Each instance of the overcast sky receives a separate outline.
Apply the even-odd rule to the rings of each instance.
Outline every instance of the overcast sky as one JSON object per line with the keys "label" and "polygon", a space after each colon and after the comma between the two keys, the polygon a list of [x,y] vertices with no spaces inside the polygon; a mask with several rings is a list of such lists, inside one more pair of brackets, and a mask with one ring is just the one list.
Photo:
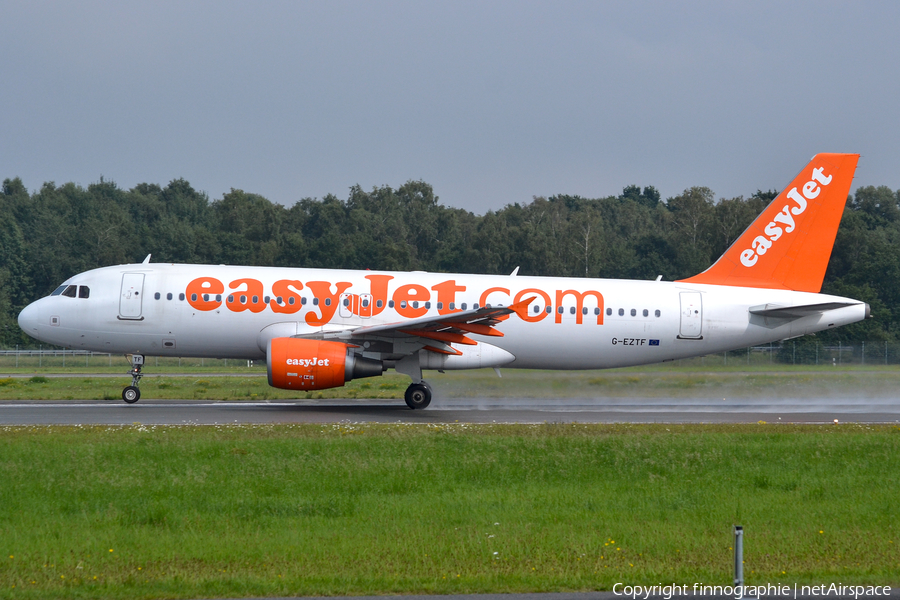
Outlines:
{"label": "overcast sky", "polygon": [[709,186],[719,197],[748,196],[758,189],[783,188],[817,151],[862,153],[854,185],[883,185],[900,189],[900,41],[900,2],[490,2],[486,1],[234,2],[152,1],[0,2],[0,178],[20,176],[31,191],[48,181],[89,184],[103,177],[127,189],[141,182],[165,184],[181,176],[215,200],[234,187],[289,205],[303,197],[346,196],[350,185],[398,187],[411,178],[431,183],[443,204],[481,213],[540,195],[569,194],[596,197],[619,194],[626,185],[655,186],[667,198],[691,186]]}

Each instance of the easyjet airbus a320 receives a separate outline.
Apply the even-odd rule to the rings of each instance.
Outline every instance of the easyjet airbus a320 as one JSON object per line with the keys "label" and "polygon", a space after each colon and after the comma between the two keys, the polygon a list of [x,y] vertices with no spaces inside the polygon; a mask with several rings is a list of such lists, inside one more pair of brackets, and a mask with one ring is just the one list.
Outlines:
{"label": "easyjet airbus a320", "polygon": [[709,270],[676,282],[510,276],[169,264],[142,263],[100,268],[70,277],[49,296],[28,305],[17,318],[23,330],[38,340],[71,348],[132,355],[132,383],[121,394],[126,402],[137,402],[145,355],[267,360],[269,385],[301,391],[338,387],[353,379],[380,375],[389,367],[412,378],[404,398],[411,409],[428,406],[433,393],[422,377],[423,370],[468,369],[491,367],[546,369],[594,369],[646,364],[725,351],[804,335],[863,320],[870,314],[867,303],[819,293],[859,156],[855,154],[818,154]]}

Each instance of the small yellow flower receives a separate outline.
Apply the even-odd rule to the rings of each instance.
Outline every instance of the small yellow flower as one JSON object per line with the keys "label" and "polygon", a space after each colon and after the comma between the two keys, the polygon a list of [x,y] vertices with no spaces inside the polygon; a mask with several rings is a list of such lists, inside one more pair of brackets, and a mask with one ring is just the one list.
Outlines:
{"label": "small yellow flower", "polygon": [[820,530],[819,533],[822,534],[825,532],[822,530]]}
{"label": "small yellow flower", "polygon": [[109,549],[109,551],[111,554],[114,550],[113,549]]}

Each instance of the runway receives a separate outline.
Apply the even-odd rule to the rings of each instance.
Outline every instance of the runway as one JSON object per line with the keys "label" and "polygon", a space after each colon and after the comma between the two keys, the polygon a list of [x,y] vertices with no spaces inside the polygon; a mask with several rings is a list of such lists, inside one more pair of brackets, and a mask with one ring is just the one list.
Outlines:
{"label": "runway", "polygon": [[356,423],[724,423],[833,423],[835,419],[844,423],[900,423],[900,402],[895,398],[782,398],[748,399],[616,398],[438,398],[428,409],[412,411],[400,400],[316,400],[265,402],[143,399],[132,406],[120,401],[0,401],[0,425],[127,425],[136,423],[160,425],[193,425],[351,422]]}

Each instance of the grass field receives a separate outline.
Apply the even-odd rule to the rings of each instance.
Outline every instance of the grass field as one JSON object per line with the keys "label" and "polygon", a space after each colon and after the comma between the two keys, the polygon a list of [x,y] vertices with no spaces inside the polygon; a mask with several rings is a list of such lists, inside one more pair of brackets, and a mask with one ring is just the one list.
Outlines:
{"label": "grass field", "polygon": [[[895,367],[794,367],[777,365],[766,369],[684,368],[554,372],[506,369],[501,379],[491,370],[438,373],[429,371],[426,375],[439,397],[673,397],[713,398],[734,397],[860,397],[864,396],[895,397],[900,386],[900,370]],[[409,382],[409,378],[391,372],[383,376],[352,381],[343,387],[311,392],[278,390],[268,386],[264,370],[202,370],[197,366],[193,372],[175,376],[157,377],[152,374],[144,378],[141,385],[143,399],[269,400],[332,398],[371,398],[400,399]],[[10,371],[0,376],[0,400],[56,400],[79,399],[121,401],[121,389],[130,382],[130,377],[93,377],[89,374],[60,378],[43,375],[12,377]]]}
{"label": "grass field", "polygon": [[34,427],[0,428],[0,598],[156,598],[589,590],[608,589],[615,583],[730,583],[732,525],[745,526],[746,582],[900,584],[900,428],[894,426],[678,425],[483,425],[402,426],[336,424],[250,427]]}

